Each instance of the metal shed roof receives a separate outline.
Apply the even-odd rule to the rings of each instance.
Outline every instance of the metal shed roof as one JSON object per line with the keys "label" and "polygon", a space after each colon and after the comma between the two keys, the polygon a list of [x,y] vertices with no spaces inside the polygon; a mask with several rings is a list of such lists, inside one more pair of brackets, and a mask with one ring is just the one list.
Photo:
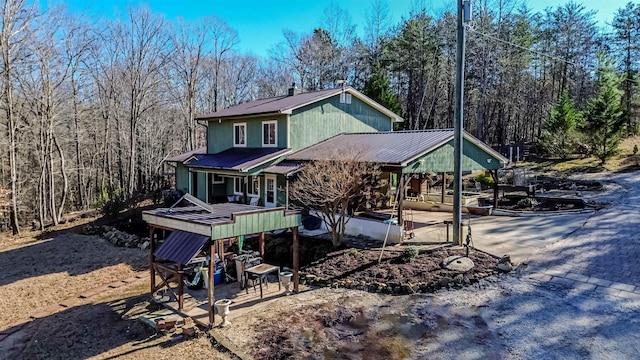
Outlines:
{"label": "metal shed roof", "polygon": [[[428,130],[358,133],[348,133],[340,134],[296,152],[288,156],[286,160],[293,160],[304,161],[330,159],[336,156],[340,156],[340,150],[351,148],[359,152],[359,156],[362,161],[402,166],[448,142],[453,139],[453,129],[439,129],[435,130]],[[506,162],[505,158],[482,142],[465,132],[464,138],[479,147],[501,162]]]}
{"label": "metal shed roof", "polygon": [[168,236],[160,247],[156,250],[154,254],[157,258],[167,260],[184,265],[188,264],[198,253],[207,242],[211,238],[207,236],[180,230],[175,230]]}
{"label": "metal shed roof", "polygon": [[264,164],[290,152],[290,149],[276,148],[231,148],[215,154],[198,154],[191,156],[193,157],[184,163],[189,167],[217,169],[231,170],[245,172]]}
{"label": "metal shed roof", "polygon": [[268,167],[263,170],[264,173],[275,174],[289,176],[301,169],[301,163],[296,161],[283,161],[279,163]]}

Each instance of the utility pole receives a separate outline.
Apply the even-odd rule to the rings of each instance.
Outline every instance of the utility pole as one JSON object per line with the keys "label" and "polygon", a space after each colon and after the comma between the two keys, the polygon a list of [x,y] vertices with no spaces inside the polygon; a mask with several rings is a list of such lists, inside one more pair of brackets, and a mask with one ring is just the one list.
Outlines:
{"label": "utility pole", "polygon": [[457,38],[455,100],[454,123],[454,188],[453,221],[453,243],[457,245],[462,245],[461,227],[462,223],[462,178],[463,138],[463,117],[464,75],[465,46],[466,34],[464,25],[471,20],[471,0],[457,0],[458,4],[457,21]]}

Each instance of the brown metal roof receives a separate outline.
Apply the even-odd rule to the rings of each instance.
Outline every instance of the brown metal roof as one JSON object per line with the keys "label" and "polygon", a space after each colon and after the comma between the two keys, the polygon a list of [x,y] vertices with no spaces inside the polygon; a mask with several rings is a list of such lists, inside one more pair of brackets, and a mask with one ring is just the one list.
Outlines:
{"label": "brown metal roof", "polygon": [[[221,119],[229,117],[239,117],[252,115],[269,114],[290,114],[292,110],[299,108],[336,95],[343,91],[342,87],[332,89],[310,92],[305,92],[290,96],[281,96],[256,100],[248,102],[207,114],[196,117],[196,120],[202,120]],[[351,87],[347,87],[343,90],[349,93],[372,106],[397,121],[403,121],[400,117],[368,97]]]}
{"label": "brown metal roof", "polygon": [[171,162],[182,162],[188,159],[192,156],[198,154],[205,154],[206,152],[206,147],[201,147],[188,152],[177,155],[169,158],[164,161]]}
{"label": "brown metal roof", "polygon": [[166,238],[162,244],[154,253],[157,258],[167,260],[184,265],[188,264],[198,253],[207,242],[209,237],[202,235],[180,230],[175,230]]}
{"label": "brown metal roof", "polygon": [[[403,166],[410,161],[429,152],[434,150],[441,145],[453,139],[453,129],[437,129],[435,130],[400,131],[390,132],[355,133],[340,134],[296,152],[288,156],[287,160],[296,160],[301,161],[330,159],[341,154],[337,151],[351,148],[358,152],[361,161]],[[464,138],[479,146],[498,159],[504,159],[501,155],[477,139],[465,132]]]}
{"label": "brown metal roof", "polygon": [[301,169],[301,165],[300,162],[288,161],[283,161],[279,163],[268,167],[263,170],[264,173],[284,175],[285,176],[289,176]]}

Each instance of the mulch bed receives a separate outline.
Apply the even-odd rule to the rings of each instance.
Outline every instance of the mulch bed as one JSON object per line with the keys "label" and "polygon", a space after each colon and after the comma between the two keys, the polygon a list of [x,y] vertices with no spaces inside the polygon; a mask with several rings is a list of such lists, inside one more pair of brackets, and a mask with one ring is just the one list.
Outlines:
{"label": "mulch bed", "polygon": [[302,283],[318,286],[325,286],[356,289],[372,292],[377,292],[393,294],[409,294],[421,292],[426,293],[435,291],[441,288],[460,287],[474,283],[485,277],[493,275],[499,272],[496,267],[499,259],[485,253],[474,250],[470,251],[469,257],[474,263],[474,267],[468,271],[463,273],[441,268],[441,262],[451,255],[464,256],[466,251],[462,249],[441,249],[420,253],[418,257],[409,262],[404,262],[401,255],[404,247],[399,250],[395,248],[385,250],[379,264],[380,249],[370,250],[347,249],[330,253],[324,258],[302,269],[300,277]]}

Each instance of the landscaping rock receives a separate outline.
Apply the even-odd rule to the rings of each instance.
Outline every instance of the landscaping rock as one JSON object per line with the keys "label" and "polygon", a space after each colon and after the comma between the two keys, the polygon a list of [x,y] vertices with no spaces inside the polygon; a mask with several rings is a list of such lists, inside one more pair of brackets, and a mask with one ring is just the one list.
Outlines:
{"label": "landscaping rock", "polygon": [[447,257],[441,264],[441,268],[442,267],[449,270],[460,272],[466,272],[470,270],[475,266],[472,260],[463,256],[456,255]]}
{"label": "landscaping rock", "polygon": [[453,282],[453,279],[449,277],[445,276],[444,276],[440,278],[438,282],[438,285],[442,287],[446,287],[448,285],[452,282]]}
{"label": "landscaping rock", "polygon": [[497,265],[497,269],[503,272],[509,272],[513,270],[513,266],[509,263],[500,263]]}

